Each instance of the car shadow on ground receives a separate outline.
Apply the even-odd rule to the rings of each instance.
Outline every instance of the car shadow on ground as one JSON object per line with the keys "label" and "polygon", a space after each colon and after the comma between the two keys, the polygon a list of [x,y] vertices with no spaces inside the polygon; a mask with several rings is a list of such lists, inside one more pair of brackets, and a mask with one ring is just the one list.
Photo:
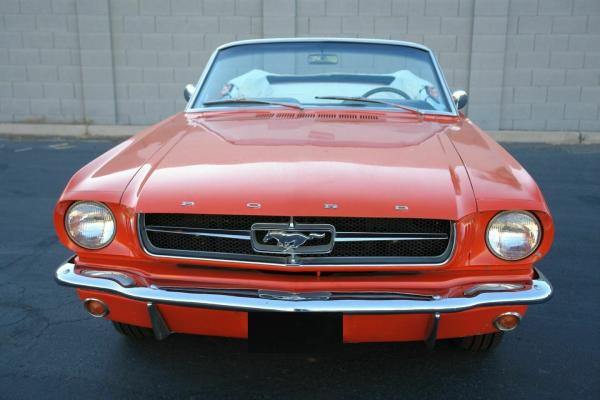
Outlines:
{"label": "car shadow on ground", "polygon": [[[150,340],[136,341],[120,336],[111,351],[119,354],[115,358],[125,361],[123,366],[113,365],[117,371],[130,367],[130,360],[139,361],[140,365],[152,366],[154,374],[161,379],[168,379],[171,385],[176,381],[186,382],[189,393],[202,387],[201,381],[211,386],[220,381],[221,394],[247,390],[248,395],[259,393],[277,393],[315,395],[325,389],[335,390],[338,396],[350,395],[357,391],[364,393],[374,388],[384,397],[400,387],[414,394],[426,392],[442,397],[450,382],[456,379],[471,381],[476,376],[478,384],[497,384],[497,377],[485,373],[487,363],[495,364],[496,353],[478,354],[462,350],[449,341],[439,341],[434,350],[428,350],[423,342],[391,343],[346,344],[336,351],[313,353],[263,353],[249,352],[246,340],[218,338],[176,334],[161,342]],[[315,385],[315,393],[308,388]],[[197,387],[189,382],[199,382]],[[358,383],[353,388],[351,382]],[[432,379],[438,383],[432,385]]]}

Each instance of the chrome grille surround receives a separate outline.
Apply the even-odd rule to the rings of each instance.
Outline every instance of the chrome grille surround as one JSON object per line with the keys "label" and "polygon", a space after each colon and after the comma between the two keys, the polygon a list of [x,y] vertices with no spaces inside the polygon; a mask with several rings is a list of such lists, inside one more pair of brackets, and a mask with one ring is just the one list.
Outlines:
{"label": "chrome grille surround", "polygon": [[[444,220],[393,218],[309,217],[294,217],[234,215],[170,214],[138,214],[138,236],[144,251],[151,256],[173,258],[281,266],[427,266],[438,266],[446,264],[455,252],[456,230],[454,221]],[[287,221],[300,224],[325,223],[336,226],[334,250],[328,254],[266,254],[254,252],[251,245],[252,236],[251,227],[252,223],[283,223]],[[435,247],[439,250],[436,254],[413,256],[389,254],[390,244],[401,244],[408,243],[429,247],[434,241],[438,243]],[[414,230],[424,224],[436,227],[437,232],[415,232]],[[348,230],[367,227],[379,226],[379,231],[361,232]],[[394,232],[394,228],[398,223],[409,231]],[[205,247],[216,246],[221,251],[206,251]],[[240,246],[246,246],[250,250],[239,251]],[[388,249],[388,254],[381,255],[381,249]],[[198,249],[198,242],[202,242],[204,248]],[[347,246],[345,252],[341,251],[343,246]],[[378,254],[365,256],[369,252]],[[217,228],[220,225],[230,229]],[[160,222],[169,221],[166,225]]]}

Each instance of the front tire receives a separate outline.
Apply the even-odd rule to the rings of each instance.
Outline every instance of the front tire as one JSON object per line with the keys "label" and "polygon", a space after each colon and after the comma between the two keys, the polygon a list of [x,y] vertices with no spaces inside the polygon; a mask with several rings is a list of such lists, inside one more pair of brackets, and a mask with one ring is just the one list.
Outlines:
{"label": "front tire", "polygon": [[152,329],[146,328],[114,321],[112,321],[113,326],[118,333],[132,339],[141,340],[150,338],[154,338],[154,335]]}
{"label": "front tire", "polygon": [[496,332],[485,334],[465,337],[458,339],[458,346],[465,350],[473,352],[485,352],[490,351],[498,347],[502,340],[503,336],[503,332]]}

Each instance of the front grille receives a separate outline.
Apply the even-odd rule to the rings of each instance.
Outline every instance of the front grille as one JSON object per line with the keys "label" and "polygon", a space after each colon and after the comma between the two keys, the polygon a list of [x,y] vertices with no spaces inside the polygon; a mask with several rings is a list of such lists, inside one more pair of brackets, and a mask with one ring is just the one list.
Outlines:
{"label": "front grille", "polygon": [[[139,231],[141,240],[147,251],[155,255],[266,263],[303,265],[386,264],[436,264],[445,262],[452,252],[454,241],[454,226],[451,221],[431,219],[387,218],[313,217],[293,217],[233,215],[157,214],[142,214],[139,218]],[[291,220],[296,225],[332,225],[335,230],[334,245],[330,252],[323,254],[290,254],[278,252],[264,253],[256,251],[251,239],[251,227],[255,224],[283,224],[287,227]],[[332,239],[329,235],[306,242],[306,246],[319,246]],[[255,231],[256,240],[262,241],[266,232]]]}

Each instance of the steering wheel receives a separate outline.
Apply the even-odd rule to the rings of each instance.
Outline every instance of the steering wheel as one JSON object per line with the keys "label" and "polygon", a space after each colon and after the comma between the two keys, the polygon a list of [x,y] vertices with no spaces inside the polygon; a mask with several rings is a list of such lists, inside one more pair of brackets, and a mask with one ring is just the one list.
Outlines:
{"label": "steering wheel", "polygon": [[411,97],[401,90],[396,88],[387,86],[382,86],[384,87],[380,87],[374,88],[364,93],[361,97],[365,97],[366,98],[378,93],[385,92],[395,93],[396,94],[403,97],[407,100],[411,100]]}

